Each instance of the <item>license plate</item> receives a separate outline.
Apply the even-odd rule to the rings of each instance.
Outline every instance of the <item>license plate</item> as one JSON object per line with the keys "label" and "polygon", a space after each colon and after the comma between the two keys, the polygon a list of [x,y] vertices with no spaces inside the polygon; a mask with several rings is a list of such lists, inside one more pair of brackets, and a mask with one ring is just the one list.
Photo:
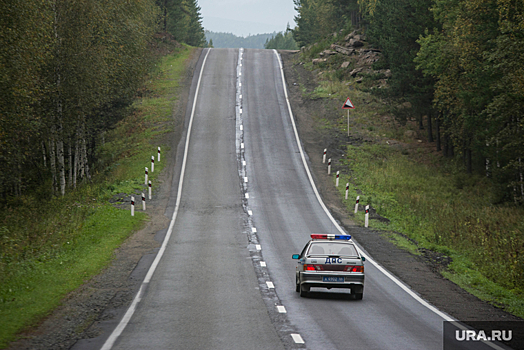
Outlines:
{"label": "license plate", "polygon": [[328,277],[324,276],[323,278],[323,282],[344,282],[344,277]]}

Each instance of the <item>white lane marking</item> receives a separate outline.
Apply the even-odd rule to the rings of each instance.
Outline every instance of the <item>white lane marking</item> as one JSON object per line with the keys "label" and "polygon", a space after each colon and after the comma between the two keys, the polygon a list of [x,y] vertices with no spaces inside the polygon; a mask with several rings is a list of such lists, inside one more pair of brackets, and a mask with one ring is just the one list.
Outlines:
{"label": "white lane marking", "polygon": [[254,226],[252,229],[253,234],[254,233],[258,232],[257,231],[257,230]]}
{"label": "white lane marking", "polygon": [[245,193],[245,198],[248,199],[249,197],[249,193]]}
{"label": "white lane marking", "polygon": [[[297,145],[300,152],[301,158],[312,188],[321,206],[333,224],[341,234],[346,234],[333,217],[323,202],[319,194],[306,161],[294,119],[287,92],[281,59],[276,50],[273,50],[278,60],[281,73],[282,83],[290,118],[294,132]],[[444,313],[420,297],[412,290],[406,286],[399,280],[391,274],[369,256],[362,254],[365,258],[387,277],[417,301],[442,318],[447,321],[455,321],[455,319]]]}
{"label": "white lane marking", "polygon": [[291,334],[291,338],[292,337],[294,342],[298,344],[303,344],[305,343],[303,339],[300,334]]}
{"label": "white lane marking", "polygon": [[279,306],[281,305],[277,306],[276,307],[279,313],[287,313],[287,312],[284,306]]}
{"label": "white lane marking", "polygon": [[248,177],[244,177],[244,182],[247,183],[248,181]]}
{"label": "white lane marking", "polygon": [[252,216],[253,214],[254,213],[250,210],[248,210],[248,215]]}
{"label": "white lane marking", "polygon": [[240,93],[239,98],[242,99],[242,94],[241,95]]}
{"label": "white lane marking", "polygon": [[240,128],[240,130],[243,131],[243,125],[241,123]]}
{"label": "white lane marking", "polygon": [[270,289],[274,289],[275,287],[273,283],[274,282],[268,281],[266,281],[267,287]]}
{"label": "white lane marking", "polygon": [[239,111],[240,114],[242,114],[242,108],[240,108]]}
{"label": "white lane marking", "polygon": [[241,149],[244,149],[244,143],[241,143]]}
{"label": "white lane marking", "polygon": [[243,166],[246,166],[246,161],[244,161],[246,160],[242,161]]}
{"label": "white lane marking", "polygon": [[193,103],[187,134],[181,171],[178,188],[176,203],[174,212],[167,232],[161,247],[147,273],[141,285],[139,290],[125,314],[117,326],[113,331],[100,350],[107,350],[111,349],[115,341],[121,334],[129,322],[135,311],[138,303],[141,301],[142,292],[151,279],[164,253],[171,236],[175,221],[179,210],[186,166],[188,150],[195,110],[203,72],[208,55],[211,50],[208,49],[204,58],[198,80]]}
{"label": "white lane marking", "polygon": [[266,267],[266,262],[265,261],[261,261],[260,264],[261,267]]}
{"label": "white lane marking", "polygon": [[257,251],[260,251],[261,249],[261,245],[256,244],[258,245],[255,246]]}

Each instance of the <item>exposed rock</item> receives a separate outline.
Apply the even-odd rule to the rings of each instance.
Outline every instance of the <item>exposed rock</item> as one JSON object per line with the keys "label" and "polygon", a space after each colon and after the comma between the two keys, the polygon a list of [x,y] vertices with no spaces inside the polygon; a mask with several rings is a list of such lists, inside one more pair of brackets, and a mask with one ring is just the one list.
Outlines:
{"label": "exposed rock", "polygon": [[329,50],[325,50],[323,51],[319,54],[319,55],[323,57],[324,56],[326,56],[335,55],[337,52]]}
{"label": "exposed rock", "polygon": [[360,47],[364,46],[364,42],[363,41],[354,39],[350,39],[349,44],[350,46],[355,47]]}
{"label": "exposed rock", "polygon": [[350,63],[349,61],[346,61],[341,64],[341,68],[346,68],[348,67]]}
{"label": "exposed rock", "polygon": [[356,77],[358,73],[362,72],[363,70],[363,68],[361,67],[359,68],[354,69],[349,73],[352,77]]}
{"label": "exposed rock", "polygon": [[320,59],[313,59],[312,62],[314,64],[318,64],[324,62],[325,62],[328,60],[324,58],[325,59],[318,58]]}
{"label": "exposed rock", "polygon": [[332,46],[331,44],[332,49],[333,49],[337,52],[348,56],[353,54],[355,50],[353,49],[348,48],[341,46],[333,44]]}
{"label": "exposed rock", "polygon": [[356,35],[356,31],[353,31],[353,32],[349,34],[345,37],[345,41],[348,41]]}

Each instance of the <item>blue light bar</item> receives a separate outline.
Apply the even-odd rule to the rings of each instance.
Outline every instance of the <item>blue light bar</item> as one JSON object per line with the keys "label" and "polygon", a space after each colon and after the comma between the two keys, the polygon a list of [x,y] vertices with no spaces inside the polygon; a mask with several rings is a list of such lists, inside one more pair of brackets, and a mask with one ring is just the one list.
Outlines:
{"label": "blue light bar", "polygon": [[347,240],[347,241],[351,240],[351,235],[344,235],[326,234],[311,234],[311,239],[315,240],[316,239],[338,240]]}

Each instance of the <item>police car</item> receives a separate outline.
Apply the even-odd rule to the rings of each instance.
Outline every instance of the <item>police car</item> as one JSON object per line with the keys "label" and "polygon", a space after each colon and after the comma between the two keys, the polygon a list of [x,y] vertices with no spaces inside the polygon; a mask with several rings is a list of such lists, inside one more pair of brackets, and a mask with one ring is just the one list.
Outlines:
{"label": "police car", "polygon": [[311,234],[311,239],[306,245],[300,254],[295,254],[291,257],[298,260],[298,265],[296,269],[296,291],[299,292],[301,297],[307,296],[311,287],[336,288],[347,288],[351,290],[351,294],[358,300],[363,299],[364,281],[364,265],[365,257],[361,256],[355,245],[351,240],[351,235],[317,234]]}

